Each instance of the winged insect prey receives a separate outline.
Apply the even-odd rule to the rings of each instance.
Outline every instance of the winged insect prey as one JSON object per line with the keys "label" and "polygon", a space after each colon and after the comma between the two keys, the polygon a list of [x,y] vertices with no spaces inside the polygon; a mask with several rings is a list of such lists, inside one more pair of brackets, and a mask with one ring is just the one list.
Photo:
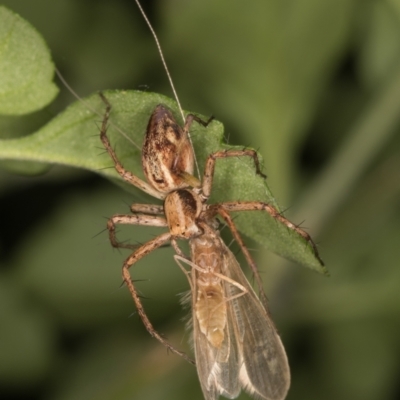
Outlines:
{"label": "winged insect prey", "polygon": [[192,308],[193,342],[197,369],[205,400],[217,399],[220,395],[235,399],[243,388],[253,397],[263,399],[285,399],[290,383],[290,372],[285,350],[267,309],[263,305],[248,282],[235,257],[222,240],[217,230],[204,223],[200,225],[204,231],[202,235],[190,239],[191,261],[178,255],[174,257],[183,270],[182,262],[188,264],[192,269],[189,277],[192,295]]}

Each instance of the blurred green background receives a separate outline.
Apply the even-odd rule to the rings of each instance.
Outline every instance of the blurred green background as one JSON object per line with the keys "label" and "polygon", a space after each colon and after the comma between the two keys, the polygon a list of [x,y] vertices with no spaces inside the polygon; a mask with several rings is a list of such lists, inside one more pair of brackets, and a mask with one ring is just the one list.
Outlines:
{"label": "blurred green background", "polygon": [[[377,400],[398,398],[400,391],[400,151],[399,129],[400,105],[400,1],[310,0],[204,1],[162,0],[142,2],[157,31],[184,108],[224,121],[228,142],[257,147],[263,156],[269,186],[290,219],[303,225],[315,239],[332,277],[326,278],[262,250],[254,251],[264,280],[273,315],[286,348],[292,369],[292,386],[287,399],[352,399]],[[45,400],[114,399],[203,399],[194,367],[168,352],[145,332],[126,289],[120,288],[120,268],[126,253],[112,250],[104,229],[107,216],[125,211],[136,198],[91,173],[58,167],[39,177],[23,177],[0,170],[1,231],[0,254],[0,398]],[[172,95],[153,40],[133,0],[84,1],[80,0],[11,0],[2,2],[36,27],[48,44],[58,68],[81,97],[102,89],[142,89]],[[186,279],[172,260],[172,250],[163,248],[135,266],[134,276],[139,282],[146,308],[155,326],[181,349],[189,350],[183,319],[187,313],[179,304],[179,294],[188,289]],[[32,133],[74,100],[62,85],[55,104],[21,121],[22,129]],[[158,231],[133,227],[129,232],[130,240],[144,242]]]}

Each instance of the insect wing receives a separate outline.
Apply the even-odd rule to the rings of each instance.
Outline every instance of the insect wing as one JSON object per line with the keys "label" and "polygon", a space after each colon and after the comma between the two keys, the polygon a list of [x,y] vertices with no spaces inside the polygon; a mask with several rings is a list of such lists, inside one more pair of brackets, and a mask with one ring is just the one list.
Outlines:
{"label": "insect wing", "polygon": [[[216,348],[211,345],[205,334],[201,332],[196,316],[193,314],[193,339],[196,363],[199,379],[205,399],[206,400],[217,400],[220,394],[230,399],[236,398],[240,392],[239,370],[240,370],[238,350],[231,324],[227,324],[224,330],[224,339],[220,348]],[[196,271],[192,270],[193,283],[192,290],[193,310],[195,310],[195,303],[197,296]]]}
{"label": "insect wing", "polygon": [[287,357],[283,345],[274,325],[266,310],[250,285],[240,267],[235,257],[221,240],[221,244],[225,249],[224,275],[246,288],[247,292],[240,296],[241,290],[235,285],[225,282],[226,298],[236,297],[227,302],[230,315],[228,320],[237,343],[240,369],[239,378],[242,387],[255,398],[269,400],[283,400],[286,396],[290,383],[290,372]]}

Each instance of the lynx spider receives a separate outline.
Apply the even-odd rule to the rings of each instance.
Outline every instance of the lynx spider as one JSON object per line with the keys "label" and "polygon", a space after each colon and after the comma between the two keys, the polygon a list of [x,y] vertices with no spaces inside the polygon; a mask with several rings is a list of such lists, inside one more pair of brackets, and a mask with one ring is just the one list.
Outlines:
{"label": "lynx spider", "polygon": [[[256,201],[230,202],[215,204],[206,204],[211,192],[216,160],[231,157],[251,157],[254,162],[256,173],[264,177],[260,169],[259,161],[256,152],[250,149],[218,151],[209,155],[206,161],[202,182],[193,176],[193,164],[194,154],[188,139],[189,129],[194,120],[206,128],[214,117],[205,122],[193,114],[187,114],[183,128],[178,125],[169,109],[159,104],[150,117],[142,150],[142,166],[149,184],[125,169],[119,160],[107,136],[107,128],[111,110],[111,105],[102,93],[99,94],[106,106],[100,132],[100,138],[105,149],[112,159],[117,173],[128,183],[159,199],[164,200],[164,205],[132,204],[130,208],[132,214],[115,214],[108,220],[107,227],[112,247],[135,249],[123,263],[122,272],[123,281],[127,286],[135,303],[139,315],[148,332],[174,353],[178,354],[190,362],[194,363],[186,354],[176,349],[156,331],[144,310],[141,300],[128,270],[142,258],[154,250],[170,242],[177,254],[176,259],[191,261],[181,252],[176,239],[189,239],[201,236],[204,230],[201,226],[213,226],[217,214],[224,220],[240,247],[254,275],[258,287],[261,301],[267,310],[267,299],[262,287],[261,279],[256,265],[242,239],[229,212],[258,210],[267,212],[275,219],[304,238],[312,248],[316,257],[320,260],[316,246],[308,234],[285,218],[279,211],[270,204]],[[170,228],[168,232],[163,233],[139,247],[119,242],[115,232],[117,224],[139,225]],[[185,199],[185,191],[194,197]],[[194,201],[198,204],[185,204]]]}

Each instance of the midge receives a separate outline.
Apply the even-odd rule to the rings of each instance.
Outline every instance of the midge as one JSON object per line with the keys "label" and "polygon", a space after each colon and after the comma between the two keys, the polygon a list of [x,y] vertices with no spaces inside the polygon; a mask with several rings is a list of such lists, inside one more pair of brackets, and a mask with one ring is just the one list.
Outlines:
{"label": "midge", "polygon": [[[242,388],[257,399],[284,400],[290,384],[290,372],[284,348],[269,314],[267,301],[256,265],[244,244],[230,215],[233,211],[266,211],[274,218],[299,234],[307,241],[319,259],[315,245],[308,234],[287,220],[271,205],[261,202],[228,202],[216,204],[206,204],[211,192],[216,161],[221,158],[236,157],[252,157],[256,172],[261,175],[257,153],[249,149],[216,152],[208,156],[201,181],[193,175],[195,157],[189,138],[189,129],[194,120],[205,127],[213,120],[204,121],[192,114],[187,115],[183,129],[179,126],[169,109],[162,105],[157,106],[150,117],[142,149],[142,164],[147,183],[124,168],[112,147],[107,135],[107,128],[111,107],[106,98],[101,94],[106,107],[100,134],[102,143],[113,161],[116,171],[124,180],[151,195],[164,201],[163,205],[131,204],[131,214],[118,214],[111,217],[107,225],[111,243],[114,247],[134,249],[133,253],[123,262],[122,275],[135,303],[139,315],[148,331],[173,352],[191,361],[187,355],[177,350],[154,329],[146,314],[129,271],[134,264],[152,251],[170,242],[176,252],[175,259],[188,277],[191,288],[193,339],[197,370],[205,400],[218,399],[219,395],[231,398],[237,397]],[[139,247],[119,242],[116,237],[116,224],[126,224],[165,227],[169,230]],[[257,282],[260,299],[246,279],[234,256],[219,236],[217,216],[221,217],[240,246]],[[182,239],[189,240],[190,256],[184,254],[177,243]]]}

